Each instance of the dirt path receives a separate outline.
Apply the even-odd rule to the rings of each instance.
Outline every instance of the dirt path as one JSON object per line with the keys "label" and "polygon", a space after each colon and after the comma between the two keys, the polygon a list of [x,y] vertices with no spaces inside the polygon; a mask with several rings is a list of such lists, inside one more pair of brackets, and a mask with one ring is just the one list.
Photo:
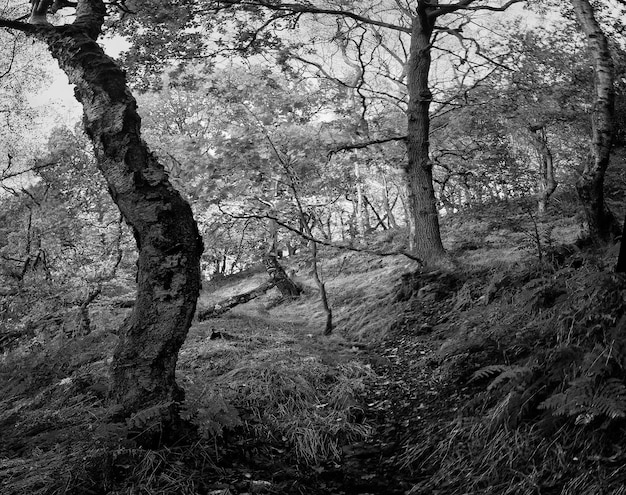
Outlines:
{"label": "dirt path", "polygon": [[[324,338],[315,334],[313,329],[291,320],[282,321],[274,315],[260,315],[248,310],[194,325],[181,355],[181,371],[187,381],[185,385],[192,395],[199,382],[205,384],[203,394],[223,397],[238,409],[244,425],[225,435],[218,464],[224,474],[211,485],[217,490],[227,486],[231,495],[250,492],[252,481],[264,482],[255,487],[260,493],[345,494],[361,495],[372,494],[405,494],[423,475],[402,467],[407,462],[407,451],[417,446],[426,423],[439,420],[452,412],[448,400],[442,400],[431,364],[435,345],[430,338],[398,333],[388,335],[387,339],[374,347],[355,346],[338,336]],[[331,376],[334,371],[348,366],[361,367],[369,372],[362,377],[362,388],[345,399],[350,401],[350,421],[367,427],[367,434],[357,439],[344,438],[337,443],[339,453],[330,461],[308,464],[299,462],[287,438],[261,438],[251,433],[257,427],[254,414],[249,414],[258,391],[241,392],[242,378],[253,381],[266,373],[271,364],[294,376],[299,373],[298,362],[307,360]],[[280,367],[288,359],[294,369]],[[312,407],[325,407],[324,402]]]}

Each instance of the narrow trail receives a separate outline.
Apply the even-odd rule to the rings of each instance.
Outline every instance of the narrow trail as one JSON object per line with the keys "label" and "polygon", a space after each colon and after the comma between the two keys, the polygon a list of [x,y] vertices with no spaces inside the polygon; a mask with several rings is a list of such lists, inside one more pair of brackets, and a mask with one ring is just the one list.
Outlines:
{"label": "narrow trail", "polygon": [[432,365],[434,352],[440,345],[428,336],[413,335],[406,330],[391,333],[375,346],[355,346],[339,337],[323,338],[318,331],[290,318],[282,320],[278,313],[262,314],[249,309],[194,325],[181,356],[182,367],[191,381],[211,382],[233,373],[234,362],[214,358],[220,354],[214,352],[203,362],[204,349],[217,346],[223,349],[238,348],[240,353],[267,353],[266,344],[283,350],[286,355],[297,352],[331,366],[356,361],[374,371],[365,379],[365,388],[356,396],[355,421],[368,425],[372,429],[366,438],[341,444],[341,455],[334,461],[307,468],[294,462],[293,453],[279,441],[263,446],[248,438],[225,438],[220,466],[224,474],[215,484],[216,489],[228,485],[233,494],[248,492],[250,476],[269,483],[265,493],[332,494],[362,495],[373,494],[399,495],[407,493],[424,474],[412,471],[406,464],[407,448],[415,447],[420,441],[420,434],[428,422],[441,421],[454,413],[453,397],[441,393],[439,380]]}

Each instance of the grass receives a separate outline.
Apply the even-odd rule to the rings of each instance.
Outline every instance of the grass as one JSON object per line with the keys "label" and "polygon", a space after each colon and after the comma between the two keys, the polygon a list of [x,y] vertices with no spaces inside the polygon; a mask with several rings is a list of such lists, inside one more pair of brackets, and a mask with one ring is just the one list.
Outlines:
{"label": "grass", "polygon": [[[126,424],[110,424],[105,399],[108,364],[116,339],[114,332],[125,311],[107,312],[106,306],[94,308],[94,332],[85,339],[63,340],[59,328],[40,328],[23,344],[0,358],[0,432],[0,493],[9,495],[73,493],[154,494],[238,493],[264,489],[269,478],[276,493],[282,493],[268,473],[292,470],[290,483],[308,471],[341,463],[347,445],[371,439],[380,432],[365,411],[364,397],[373,383],[388,383],[367,364],[359,349],[390,344],[395,359],[417,341],[424,343],[405,369],[394,369],[393,381],[413,385],[423,420],[418,428],[403,432],[401,449],[390,466],[414,480],[412,495],[626,494],[626,456],[623,452],[625,403],[603,396],[608,386],[626,380],[626,337],[622,335],[626,308],[625,280],[608,273],[616,255],[612,249],[589,251],[571,249],[564,255],[549,255],[556,246],[543,239],[546,256],[539,263],[533,243],[522,243],[533,225],[521,212],[511,227],[498,212],[485,211],[480,216],[444,220],[448,247],[462,259],[455,272],[418,272],[415,264],[399,256],[380,258],[367,255],[323,252],[322,269],[333,307],[337,329],[331,338],[322,338],[323,315],[304,263],[289,262],[307,289],[301,299],[274,305],[271,293],[216,319],[194,324],[180,355],[176,378],[188,393],[182,413],[197,426],[200,434],[194,444],[153,450],[140,449],[128,438]],[[216,293],[202,295],[201,306],[257,286],[267,277],[256,269],[246,275],[215,283]],[[577,222],[549,219],[551,236],[569,241],[577,236]],[[482,379],[470,380],[477,370],[496,365]],[[398,242],[398,236],[387,233],[376,242]],[[541,407],[554,396],[559,398],[555,407]],[[475,242],[477,230],[485,242]],[[430,333],[418,333],[425,323]],[[409,381],[416,375],[425,383]],[[210,338],[218,331],[223,338]]]}
{"label": "grass", "polygon": [[[439,350],[436,370],[450,387],[467,389],[455,418],[431,424],[418,437],[406,442],[401,461],[404,467],[424,474],[424,479],[413,487],[412,494],[444,493],[448,495],[492,494],[503,495],[549,493],[568,495],[624,493],[626,458],[622,453],[626,404],[620,395],[626,375],[626,338],[623,334],[625,281],[607,270],[613,259],[612,248],[590,253],[578,253],[558,265],[535,265],[501,267],[497,274],[479,270],[470,277],[471,289],[463,292],[464,298],[478,304],[463,304],[450,313],[443,344]],[[470,381],[476,370],[499,364],[503,371],[485,379],[480,387]]]}
{"label": "grass", "polygon": [[[364,390],[365,381],[374,374],[369,367],[353,359],[348,349],[338,360],[335,354],[342,343],[312,338],[289,325],[261,327],[241,325],[242,319],[226,318],[212,323],[228,328],[235,340],[225,341],[201,341],[202,330],[198,327],[187,343],[194,353],[183,351],[181,362],[181,373],[187,377],[188,395],[200,401],[198,408],[204,410],[205,432],[220,431],[220,426],[241,426],[250,434],[261,441],[273,442],[280,449],[291,452],[299,462],[312,465],[340,458],[342,443],[367,437],[371,427],[354,420],[357,395]],[[193,356],[198,351],[211,366],[194,368]],[[233,424],[219,425],[225,418],[232,420],[234,414],[222,414],[235,407],[241,417]],[[218,425],[207,428],[212,422]]]}
{"label": "grass", "polygon": [[[137,447],[128,439],[126,425],[107,423],[109,411],[105,403],[107,364],[112,348],[110,335],[102,329],[85,338],[67,342],[54,353],[17,351],[5,355],[0,370],[4,379],[0,407],[0,423],[3,433],[3,445],[0,449],[0,490],[4,495],[81,493],[109,493],[196,494],[218,485],[225,472],[220,466],[235,450],[255,452],[255,462],[287,462],[297,466],[314,466],[340,459],[343,444],[368,437],[372,429],[359,415],[358,397],[374,374],[371,368],[357,360],[348,343],[338,336],[326,339],[308,335],[308,329],[240,315],[195,325],[180,356],[178,379],[188,392],[183,414],[198,426],[201,437],[194,445],[148,451]],[[213,329],[219,329],[228,338],[210,340]]]}

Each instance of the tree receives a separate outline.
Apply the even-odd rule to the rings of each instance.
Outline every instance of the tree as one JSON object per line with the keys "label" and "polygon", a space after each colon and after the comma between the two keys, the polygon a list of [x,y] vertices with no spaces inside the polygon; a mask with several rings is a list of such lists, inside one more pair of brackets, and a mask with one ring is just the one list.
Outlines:
{"label": "tree", "polygon": [[[210,15],[221,13],[228,17],[225,23],[233,26],[233,30],[224,30],[224,24],[209,16],[205,23],[214,28],[220,53],[229,50],[254,53],[274,51],[280,64],[290,59],[302,61],[303,57],[292,54],[300,48],[309,53],[316,48],[299,39],[289,45],[290,39],[283,43],[271,28],[276,25],[286,28],[297,26],[304,13],[318,20],[325,19],[336,26],[332,42],[344,56],[345,39],[356,37],[355,55],[363,67],[364,60],[373,60],[365,55],[364,47],[373,46],[373,50],[386,51],[394,59],[388,63],[396,65],[398,74],[392,79],[408,92],[407,123],[407,160],[402,164],[408,187],[408,203],[412,226],[411,242],[414,253],[426,260],[435,260],[444,256],[432,177],[432,163],[429,156],[430,108],[434,98],[430,83],[433,43],[444,33],[450,34],[456,39],[464,39],[461,33],[468,14],[479,10],[504,11],[510,6],[524,0],[493,1],[463,0],[446,4],[419,0],[414,7],[408,2],[391,1],[375,2],[338,1],[324,2],[276,2],[272,0],[218,0],[206,2],[199,1]],[[356,90],[362,98],[366,94],[363,74],[359,83],[345,86]],[[322,63],[305,61],[305,65],[314,67],[321,73],[327,72]],[[162,39],[181,53],[181,45],[173,42],[172,34]],[[390,92],[372,90],[370,95],[377,101]],[[391,72],[386,61],[373,77]],[[134,28],[136,41],[148,34]],[[326,31],[332,28],[320,21],[318,25]],[[141,55],[136,47],[131,53],[135,59]],[[138,13],[148,8],[137,3]],[[394,97],[396,101],[403,103],[403,97]],[[321,41],[314,34],[313,41]]]}
{"label": "tree", "polygon": [[106,14],[103,0],[80,0],[77,5],[75,22],[64,26],[34,25],[0,18],[0,26],[21,31],[44,42],[76,88],[76,97],[83,104],[84,127],[93,144],[98,167],[104,176],[113,200],[132,229],[138,248],[137,298],[132,313],[120,330],[120,340],[114,355],[111,371],[111,400],[120,406],[120,414],[125,416],[149,406],[162,405],[164,411],[175,413],[177,408],[175,403],[183,398],[183,391],[176,383],[174,373],[179,350],[185,338],[193,317],[200,288],[199,262],[202,249],[201,239],[189,205],[171,185],[163,167],[150,152],[141,138],[141,123],[136,108],[136,103],[127,86],[124,73],[97,43]]}
{"label": "tree", "polygon": [[590,55],[594,70],[594,98],[592,114],[592,134],[590,146],[590,155],[586,162],[581,176],[577,184],[577,190],[585,211],[590,235],[594,241],[606,241],[619,233],[616,219],[604,202],[604,180],[606,171],[609,164],[615,131],[614,121],[615,103],[614,68],[608,40],[595,16],[593,8],[589,0],[571,0],[576,17],[587,38]]}

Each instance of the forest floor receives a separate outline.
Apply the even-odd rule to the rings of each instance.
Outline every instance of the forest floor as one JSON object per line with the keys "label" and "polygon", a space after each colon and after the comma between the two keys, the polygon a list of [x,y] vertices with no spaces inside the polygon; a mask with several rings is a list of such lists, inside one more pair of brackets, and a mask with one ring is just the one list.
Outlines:
{"label": "forest floor", "polygon": [[[127,310],[112,310],[111,299],[92,311],[94,331],[86,338],[67,340],[53,332],[5,353],[0,362],[0,494],[190,494],[233,495],[249,494],[464,494],[624,494],[626,455],[621,448],[626,407],[626,389],[622,382],[626,360],[622,315],[626,306],[626,284],[610,270],[616,254],[613,247],[599,251],[575,247],[578,228],[574,219],[552,219],[539,226],[522,216],[504,223],[494,213],[484,219],[474,213],[471,218],[446,226],[446,246],[459,262],[455,268],[425,269],[400,256],[379,258],[367,254],[324,252],[322,267],[334,313],[335,331],[331,337],[322,336],[324,316],[305,256],[282,261],[305,291],[300,298],[284,302],[272,291],[219,317],[194,323],[180,355],[177,377],[187,394],[183,414],[198,427],[198,435],[156,450],[140,449],[127,432],[151,425],[150,409],[132,418],[132,425],[111,423],[105,399],[108,363],[117,338],[114,331]],[[259,269],[207,283],[199,302],[200,309],[258,286],[268,277]],[[396,233],[386,232],[372,241],[393,247]]]}

